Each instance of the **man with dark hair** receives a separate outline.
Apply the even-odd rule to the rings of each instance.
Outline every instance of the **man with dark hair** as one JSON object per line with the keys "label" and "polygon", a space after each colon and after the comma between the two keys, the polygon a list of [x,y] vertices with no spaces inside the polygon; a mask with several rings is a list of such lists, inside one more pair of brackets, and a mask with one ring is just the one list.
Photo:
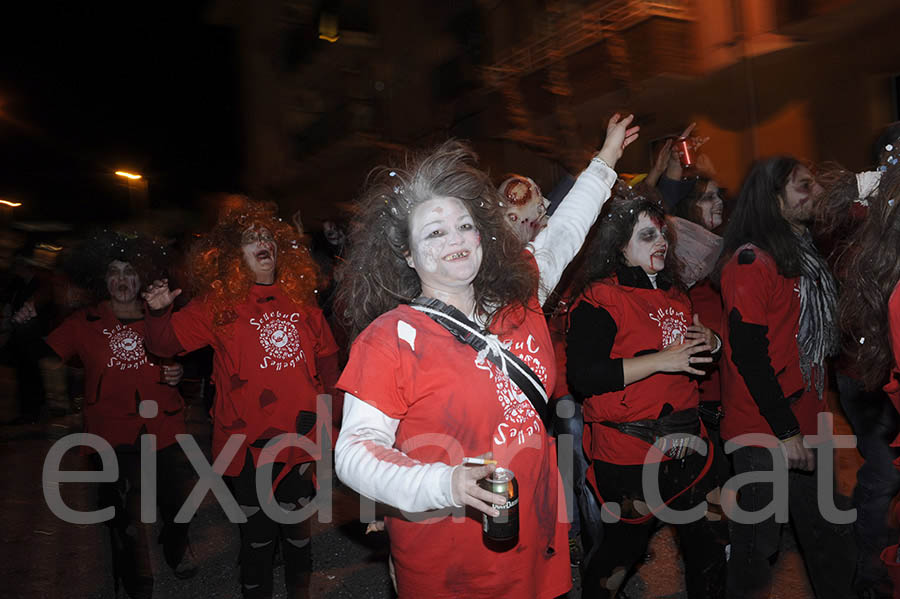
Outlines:
{"label": "man with dark hair", "polygon": [[[756,164],[746,179],[725,234],[724,251],[728,259],[722,271],[721,284],[727,325],[722,398],[725,414],[721,427],[722,437],[739,445],[732,455],[736,474],[759,472],[763,479],[739,486],[737,505],[756,521],[768,508],[770,516],[756,523],[748,523],[748,515],[732,518],[729,597],[769,597],[771,581],[771,567],[779,549],[780,525],[776,518],[788,510],[817,597],[850,597],[855,549],[849,527],[840,527],[827,521],[817,506],[817,478],[834,474],[816,468],[816,456],[804,438],[816,433],[818,413],[828,411],[824,401],[826,375],[825,360],[837,352],[840,340],[834,317],[836,290],[834,279],[814,245],[808,227],[812,219],[816,184],[808,168],[792,157],[777,157]],[[774,488],[778,469],[790,468],[787,490]],[[788,506],[777,506],[778,498],[787,494]],[[833,481],[823,481],[822,488],[833,490]]]}

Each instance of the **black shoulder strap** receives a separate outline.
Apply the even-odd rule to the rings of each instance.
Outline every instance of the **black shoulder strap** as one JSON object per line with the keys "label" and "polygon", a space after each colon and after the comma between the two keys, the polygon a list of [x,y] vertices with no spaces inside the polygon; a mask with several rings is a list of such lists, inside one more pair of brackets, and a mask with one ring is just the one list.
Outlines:
{"label": "black shoulder strap", "polygon": [[[508,363],[506,370],[510,378],[527,397],[543,423],[546,430],[550,432],[550,412],[547,393],[541,381],[528,365],[508,350],[500,348],[501,356],[491,348],[486,353],[486,358],[502,369],[504,360]],[[460,341],[472,347],[479,353],[489,347],[485,334],[480,332],[480,328],[459,310],[437,299],[420,297],[413,301],[411,307],[426,314],[445,328]]]}

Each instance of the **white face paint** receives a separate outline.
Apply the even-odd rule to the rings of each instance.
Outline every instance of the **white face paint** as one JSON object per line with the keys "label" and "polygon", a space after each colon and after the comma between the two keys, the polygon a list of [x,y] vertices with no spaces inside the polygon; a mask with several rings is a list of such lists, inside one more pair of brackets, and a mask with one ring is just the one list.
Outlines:
{"label": "white face paint", "polygon": [[423,290],[457,293],[469,287],[479,271],[482,259],[482,250],[479,233],[476,228],[472,217],[465,206],[459,199],[450,197],[435,197],[416,206],[410,216],[410,253],[407,257],[408,265],[415,269],[421,281]]}
{"label": "white face paint", "polygon": [[667,226],[663,223],[645,213],[641,213],[635,224],[629,242],[623,250],[623,255],[628,266],[639,266],[648,274],[656,274],[664,269],[668,246],[666,238]]}
{"label": "white face paint", "polygon": [[705,191],[696,204],[700,213],[701,224],[709,230],[713,230],[722,224],[723,218],[723,211],[724,205],[717,184],[713,181],[709,181]]}
{"label": "white face paint", "polygon": [[508,223],[522,242],[526,243],[534,239],[537,235],[546,225],[548,219],[547,212],[550,202],[543,197],[540,189],[534,181],[529,178],[520,176],[514,176],[504,181],[499,188],[500,193],[506,198],[506,214]]}
{"label": "white face paint", "polygon": [[274,282],[277,257],[277,246],[271,232],[263,227],[257,228],[253,225],[242,233],[241,245],[245,262],[254,274],[256,283],[269,284]]}
{"label": "white face paint", "polygon": [[105,280],[110,297],[114,302],[123,304],[134,302],[140,289],[140,280],[137,273],[130,263],[116,260],[114,260],[109,265],[105,275]]}

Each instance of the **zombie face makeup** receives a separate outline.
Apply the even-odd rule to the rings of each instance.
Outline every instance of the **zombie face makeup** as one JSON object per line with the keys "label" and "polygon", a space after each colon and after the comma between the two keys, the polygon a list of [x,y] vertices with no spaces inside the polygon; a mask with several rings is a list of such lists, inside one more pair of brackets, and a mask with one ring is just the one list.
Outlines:
{"label": "zombie face makeup", "polygon": [[699,212],[700,224],[709,230],[713,230],[721,225],[723,220],[723,201],[720,193],[721,191],[714,181],[709,181],[703,194],[697,202],[696,205]]}
{"label": "zombie face makeup", "polygon": [[264,227],[257,228],[254,224],[242,233],[241,243],[245,262],[254,274],[257,283],[270,284],[274,282],[277,254],[277,246],[271,232]]}
{"label": "zombie face makeup", "polygon": [[529,242],[546,226],[549,203],[542,195],[541,190],[534,181],[529,178],[517,175],[509,178],[502,183],[499,188],[500,193],[505,197],[507,205],[507,221],[516,234],[523,243]]}
{"label": "zombie face makeup", "polygon": [[479,233],[468,210],[459,199],[450,197],[437,197],[415,206],[410,216],[410,253],[407,258],[408,265],[416,271],[422,283],[423,292],[436,291],[456,293],[469,287],[479,271],[482,259],[482,250]]}
{"label": "zombie face makeup", "polygon": [[665,222],[650,216],[646,213],[642,213],[635,224],[629,241],[623,250],[623,255],[628,266],[639,266],[648,274],[655,274],[665,269],[665,262],[668,249],[668,242],[666,238],[667,230]]}
{"label": "zombie face makeup", "polygon": [[798,165],[791,174],[779,199],[782,216],[795,228],[804,227],[812,220],[815,197],[818,187],[808,168],[802,165]]}
{"label": "zombie face makeup", "polygon": [[140,279],[137,273],[130,263],[114,260],[109,265],[105,275],[105,279],[107,287],[111,300],[116,303],[125,304],[134,302],[140,289]]}

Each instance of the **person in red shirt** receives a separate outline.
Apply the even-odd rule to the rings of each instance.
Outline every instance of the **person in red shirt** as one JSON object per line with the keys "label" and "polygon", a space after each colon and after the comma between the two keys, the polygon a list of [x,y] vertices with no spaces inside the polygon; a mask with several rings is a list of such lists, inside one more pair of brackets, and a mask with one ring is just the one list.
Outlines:
{"label": "person in red shirt", "polygon": [[240,525],[241,541],[240,565],[242,593],[245,598],[271,597],[273,589],[273,563],[276,543],[281,536],[288,594],[292,597],[308,597],[311,566],[309,518],[297,524],[280,524],[260,507],[270,497],[260,497],[255,483],[259,467],[271,467],[272,488],[278,505],[290,512],[306,506],[315,496],[312,462],[319,458],[290,442],[297,434],[317,443],[317,430],[330,423],[316,423],[317,395],[333,392],[338,370],[337,345],[315,301],[316,268],[307,250],[299,244],[295,228],[277,218],[277,206],[231,197],[214,229],[193,249],[192,268],[199,297],[174,314],[170,306],[180,290],[170,290],[166,280],[154,281],[143,295],[152,312],[147,321],[147,345],[154,353],[166,356],[192,351],[208,345],[214,349],[213,379],[217,390],[213,410],[213,454],[218,457],[228,441],[242,435],[240,448],[222,472],[247,520]]}
{"label": "person in red shirt", "polygon": [[[141,482],[140,438],[146,434],[155,436],[157,452],[157,480],[168,481],[158,485],[160,509],[164,523],[162,535],[165,559],[179,578],[189,578],[197,572],[188,545],[188,524],[174,523],[174,517],[188,495],[190,481],[175,435],[185,433],[184,402],[177,388],[183,372],[179,364],[162,364],[155,356],[146,354],[144,346],[145,326],[143,302],[138,297],[141,281],[163,271],[165,251],[160,244],[142,237],[103,232],[83,243],[67,266],[80,283],[105,295],[106,300],[72,314],[50,333],[46,342],[63,361],[79,359],[85,370],[84,430],[104,438],[115,450],[120,475],[117,481],[101,484],[100,502],[117,508],[111,527],[115,585],[121,583],[131,598],[151,597],[154,582],[150,545],[151,529],[140,520]],[[100,468],[99,454],[92,453]]]}
{"label": "person in red shirt", "polygon": [[[637,522],[619,521],[605,525],[602,545],[585,566],[584,596],[615,596],[629,572],[645,552],[656,522],[650,514],[642,477],[646,462],[659,463],[659,496],[680,511],[700,504],[720,483],[714,473],[709,472],[709,460],[697,450],[704,434],[698,413],[699,394],[696,380],[689,375],[703,375],[702,365],[712,362],[709,352],[721,349],[721,340],[693,314],[690,302],[679,282],[663,210],[656,203],[639,196],[615,198],[602,216],[595,243],[589,248],[583,282],[571,309],[566,351],[569,387],[584,399],[585,449],[592,462],[594,482],[603,501],[619,503],[624,517]],[[707,516],[678,526],[679,541],[683,550],[688,595],[694,597],[723,597],[725,591],[727,527],[720,515],[707,512]],[[663,446],[655,437],[635,433],[636,426],[654,427],[668,422],[668,432],[683,434],[691,443],[688,449]]]}
{"label": "person in red shirt", "polygon": [[[791,157],[776,157],[755,164],[743,185],[725,233],[721,285],[727,329],[723,370],[723,403],[722,438],[740,444],[731,456],[736,474],[772,470],[775,457],[784,458],[790,470],[788,492],[790,517],[817,597],[850,597],[855,553],[851,527],[828,523],[819,508],[817,489],[819,473],[813,451],[804,443],[804,437],[817,432],[817,414],[828,411],[824,399],[826,379],[825,360],[838,351],[838,331],[834,312],[837,298],[834,280],[813,243],[808,227],[815,203],[815,184],[809,169]],[[732,550],[729,565],[729,595],[736,597],[768,597],[770,590],[772,564],[779,547],[781,525],[773,515],[756,524],[732,522]],[[739,487],[738,507],[755,513],[772,503],[774,491],[770,482],[755,482]],[[822,481],[823,487],[834,490],[833,481]],[[754,441],[740,436],[755,432]],[[771,453],[776,445],[782,452]]]}
{"label": "person in red shirt", "polygon": [[[566,520],[553,441],[538,415],[555,380],[553,347],[541,306],[583,241],[616,179],[612,167],[638,131],[616,115],[609,122],[606,141],[545,227],[525,248],[505,222],[504,201],[468,146],[451,140],[400,168],[379,170],[361,201],[339,293],[340,303],[356,337],[338,387],[345,391],[344,422],[336,448],[336,468],[340,479],[363,495],[403,511],[403,516],[386,518],[399,597],[460,598],[527,597],[549,599],[565,593],[571,585]],[[468,466],[462,458],[488,455],[514,474],[518,485],[519,533],[514,547],[498,548],[482,539],[482,515],[495,516],[508,499],[478,487],[478,481],[493,472],[496,465]],[[457,313],[456,320],[487,346],[479,353],[421,310],[417,297]],[[507,373],[517,363],[505,358],[504,346],[539,379],[542,395],[532,402]]]}

